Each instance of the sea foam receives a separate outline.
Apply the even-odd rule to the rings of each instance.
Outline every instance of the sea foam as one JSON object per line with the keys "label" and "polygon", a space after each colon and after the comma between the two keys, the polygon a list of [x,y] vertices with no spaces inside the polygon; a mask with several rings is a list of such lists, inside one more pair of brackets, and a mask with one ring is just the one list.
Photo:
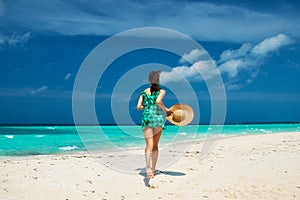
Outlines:
{"label": "sea foam", "polygon": [[5,135],[5,137],[9,139],[13,139],[14,137],[14,135]]}
{"label": "sea foam", "polygon": [[80,147],[74,146],[67,146],[63,147],[58,148],[61,150],[68,151],[77,149]]}
{"label": "sea foam", "polygon": [[47,136],[45,135],[35,135],[35,137],[39,138]]}
{"label": "sea foam", "polygon": [[259,129],[261,132],[266,133],[272,133],[272,131],[270,131],[263,129]]}

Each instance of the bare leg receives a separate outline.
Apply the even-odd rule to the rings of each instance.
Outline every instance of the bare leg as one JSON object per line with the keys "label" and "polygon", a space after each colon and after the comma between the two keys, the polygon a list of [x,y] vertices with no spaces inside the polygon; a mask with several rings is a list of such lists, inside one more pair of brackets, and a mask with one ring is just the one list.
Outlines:
{"label": "bare leg", "polygon": [[154,175],[155,175],[156,165],[158,158],[158,145],[162,132],[162,127],[158,127],[154,129],[153,143],[152,156],[152,170]]}
{"label": "bare leg", "polygon": [[153,178],[154,176],[150,166],[150,161],[152,156],[153,144],[153,129],[148,127],[145,127],[144,130],[143,129],[146,144],[145,151],[146,167],[146,173],[149,178]]}

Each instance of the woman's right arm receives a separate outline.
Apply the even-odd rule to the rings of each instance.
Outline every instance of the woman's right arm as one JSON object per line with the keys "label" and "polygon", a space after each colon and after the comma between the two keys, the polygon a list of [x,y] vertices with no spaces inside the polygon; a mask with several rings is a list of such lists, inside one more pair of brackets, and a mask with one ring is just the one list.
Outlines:
{"label": "woman's right arm", "polygon": [[144,110],[143,101],[143,97],[141,94],[138,101],[137,108],[139,110]]}
{"label": "woman's right arm", "polygon": [[168,116],[172,114],[173,113],[169,108],[165,107],[165,106],[162,101],[162,100],[164,97],[166,93],[165,90],[161,90],[161,91],[156,100],[157,105],[161,107],[162,109],[166,111],[167,115]]}

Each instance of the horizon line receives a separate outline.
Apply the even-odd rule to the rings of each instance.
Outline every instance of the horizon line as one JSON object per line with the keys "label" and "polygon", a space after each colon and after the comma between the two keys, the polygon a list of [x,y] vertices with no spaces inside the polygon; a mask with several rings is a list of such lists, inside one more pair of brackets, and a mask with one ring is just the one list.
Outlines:
{"label": "horizon line", "polygon": [[[25,123],[5,123],[1,124],[0,122],[0,126],[139,126],[142,124],[121,124],[109,123],[103,124],[85,123],[81,124],[67,123]],[[225,123],[222,125],[234,125],[253,124],[295,124],[300,123],[300,121],[282,121],[278,122],[245,122],[229,123]],[[223,124],[218,124],[201,123],[197,124],[188,124],[191,125],[221,125]],[[169,124],[164,124],[167,126],[175,126],[177,125]]]}

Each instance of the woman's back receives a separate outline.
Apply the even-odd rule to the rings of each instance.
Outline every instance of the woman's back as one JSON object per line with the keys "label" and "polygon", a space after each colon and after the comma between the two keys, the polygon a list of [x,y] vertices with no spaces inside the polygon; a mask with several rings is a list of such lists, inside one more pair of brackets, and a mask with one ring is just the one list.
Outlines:
{"label": "woman's back", "polygon": [[143,100],[144,109],[142,121],[142,125],[143,127],[148,126],[152,128],[158,127],[159,126],[164,127],[164,123],[163,112],[162,108],[160,107],[156,104],[156,100],[159,94],[160,94],[160,90],[155,92],[150,93],[150,87],[142,92],[142,94],[144,101]]}

